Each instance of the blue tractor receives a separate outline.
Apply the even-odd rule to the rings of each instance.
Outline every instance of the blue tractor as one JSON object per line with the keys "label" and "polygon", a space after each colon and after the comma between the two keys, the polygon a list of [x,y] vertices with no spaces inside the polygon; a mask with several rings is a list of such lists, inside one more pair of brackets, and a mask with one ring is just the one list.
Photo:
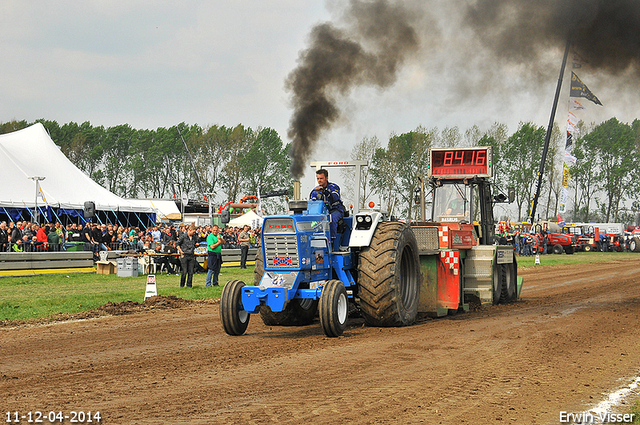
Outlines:
{"label": "blue tractor", "polygon": [[374,211],[359,212],[353,217],[345,217],[336,239],[332,241],[330,237],[330,216],[323,201],[291,201],[289,205],[291,214],[266,217],[262,225],[261,246],[257,255],[254,276],[254,286],[238,280],[228,282],[224,288],[221,299],[220,314],[224,329],[230,335],[241,335],[246,331],[251,314],[259,314],[266,325],[296,326],[310,324],[318,315],[324,333],[330,337],[342,336],[350,311],[357,309],[368,324],[379,326],[401,326],[413,323],[417,314],[420,280],[417,240],[408,225],[398,222],[382,221],[382,213]]}
{"label": "blue tractor", "polygon": [[333,338],[343,333],[350,312],[358,312],[370,326],[404,326],[414,323],[418,313],[438,317],[468,310],[470,303],[493,304],[514,302],[519,298],[523,279],[517,275],[517,262],[512,245],[501,245],[495,236],[494,204],[513,200],[513,195],[491,195],[492,147],[460,147],[429,149],[427,174],[432,200],[431,217],[427,217],[424,184],[420,193],[421,221],[406,222],[387,220],[380,211],[364,210],[345,218],[335,241],[330,240],[330,215],[322,201],[292,201],[289,205],[290,214],[266,217],[264,221],[252,286],[238,280],[227,283],[222,293],[220,312],[225,331],[231,335],[242,335],[246,330],[251,314],[259,314],[266,325],[309,325],[318,315],[325,334]]}

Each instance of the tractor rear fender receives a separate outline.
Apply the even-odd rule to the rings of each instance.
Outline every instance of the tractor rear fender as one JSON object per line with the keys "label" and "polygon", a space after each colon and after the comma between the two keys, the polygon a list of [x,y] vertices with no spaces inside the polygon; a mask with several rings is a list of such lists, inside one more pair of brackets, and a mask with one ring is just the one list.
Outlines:
{"label": "tractor rear fender", "polygon": [[382,217],[382,213],[375,211],[366,211],[364,212],[357,213],[353,219],[353,227],[349,243],[349,247],[353,248],[356,247],[369,247],[378,224]]}

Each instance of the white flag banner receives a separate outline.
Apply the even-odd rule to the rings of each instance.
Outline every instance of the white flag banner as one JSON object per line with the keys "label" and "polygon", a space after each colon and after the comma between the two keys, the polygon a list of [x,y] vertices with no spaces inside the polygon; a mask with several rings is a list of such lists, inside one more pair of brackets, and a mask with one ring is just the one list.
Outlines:
{"label": "white flag banner", "polygon": [[569,111],[568,115],[567,126],[567,131],[568,131],[575,134],[579,134],[579,130],[577,126],[579,121],[579,120],[575,114],[570,111]]}
{"label": "white flag banner", "polygon": [[578,99],[574,98],[570,98],[569,106],[569,110],[572,111],[582,111],[586,110],[586,108]]}
{"label": "white flag banner", "polygon": [[563,187],[561,188],[560,199],[559,212],[561,213],[565,213],[566,211],[566,204],[568,197],[568,189],[567,187]]}
{"label": "white flag banner", "polygon": [[573,165],[575,166],[577,162],[577,158],[574,156],[569,152],[565,151],[565,164]]}

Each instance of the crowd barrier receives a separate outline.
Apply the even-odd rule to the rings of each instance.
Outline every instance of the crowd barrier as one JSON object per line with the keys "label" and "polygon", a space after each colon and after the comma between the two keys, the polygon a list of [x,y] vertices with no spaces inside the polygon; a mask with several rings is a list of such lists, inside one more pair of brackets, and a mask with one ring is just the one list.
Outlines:
{"label": "crowd barrier", "polygon": [[[55,250],[64,248],[60,247],[47,246],[48,251],[18,252],[0,252],[0,276],[57,273],[89,272],[94,271],[95,260],[99,258],[98,264],[99,274],[102,270],[99,263],[111,263],[115,267],[116,260],[124,256],[139,256],[142,264],[150,265],[154,261],[143,253],[137,254],[125,249],[120,245],[114,245],[114,249],[106,251],[100,251],[98,258],[94,257],[93,252],[82,250],[84,243],[78,243],[65,251]],[[236,266],[240,264],[241,248],[232,248],[230,249],[222,249],[223,266]],[[258,248],[250,248],[248,252],[247,263],[253,264]],[[199,263],[203,266],[207,256],[204,254],[197,257]]]}
{"label": "crowd barrier", "polygon": [[[47,270],[57,271],[61,273],[66,272],[89,272],[93,271],[93,255],[91,252],[79,251],[60,251],[56,252],[0,252],[0,275],[29,274],[39,274]],[[28,271],[33,271],[30,273],[25,273]]]}

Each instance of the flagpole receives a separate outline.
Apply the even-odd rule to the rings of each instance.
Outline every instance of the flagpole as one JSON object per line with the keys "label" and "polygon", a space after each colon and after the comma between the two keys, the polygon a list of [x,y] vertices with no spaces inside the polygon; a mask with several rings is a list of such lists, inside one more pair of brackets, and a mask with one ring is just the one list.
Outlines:
{"label": "flagpole", "polygon": [[562,64],[558,80],[554,101],[548,126],[545,138],[543,151],[539,169],[535,195],[532,201],[528,220],[529,224],[534,222],[535,214],[540,193],[545,165],[547,155],[554,121],[561,89],[563,77],[570,47],[570,38],[568,38],[566,45]]}
{"label": "flagpole", "polygon": [[35,181],[36,190],[35,195],[35,196],[34,219],[36,223],[39,223],[38,216],[38,201],[37,201],[40,189],[39,182],[45,179],[45,177],[33,176],[31,177],[27,177],[30,179],[34,181]]}

